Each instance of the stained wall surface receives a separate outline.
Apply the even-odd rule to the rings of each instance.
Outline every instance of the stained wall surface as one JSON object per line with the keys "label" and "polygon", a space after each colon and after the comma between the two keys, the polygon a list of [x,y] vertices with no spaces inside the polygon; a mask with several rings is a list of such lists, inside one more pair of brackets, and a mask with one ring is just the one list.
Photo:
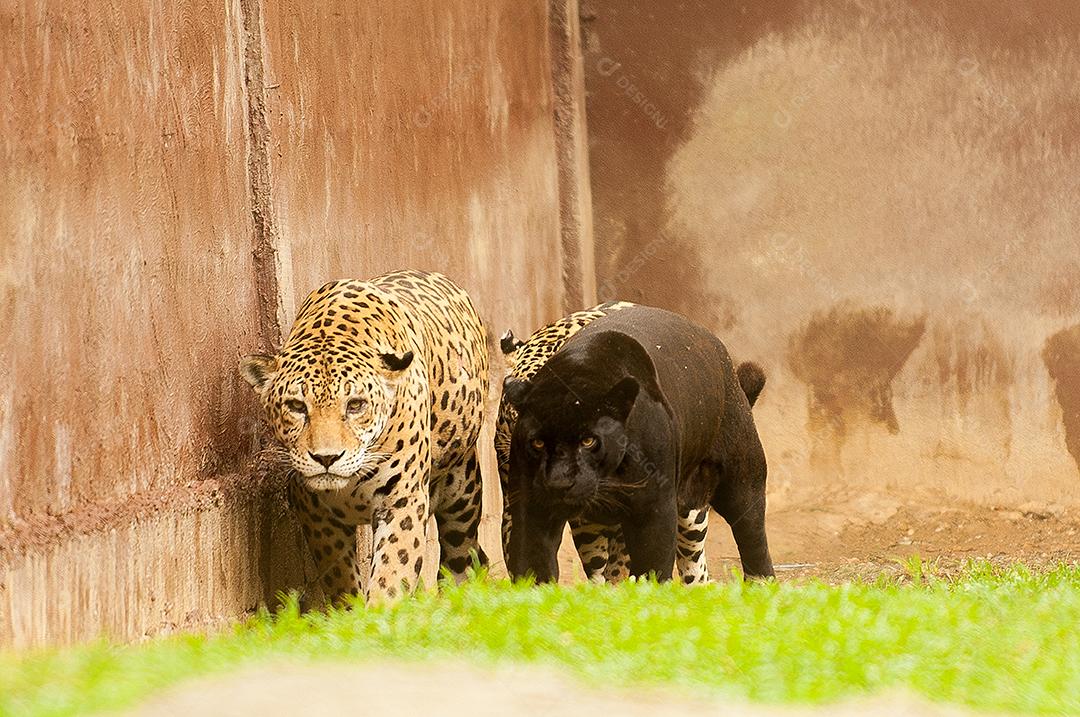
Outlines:
{"label": "stained wall surface", "polygon": [[759,360],[770,380],[755,411],[769,456],[773,489],[860,486],[918,493],[925,490],[979,503],[1076,502],[1079,498],[1080,236],[1080,7],[1064,0],[916,2],[912,0],[785,0],[661,3],[629,0],[582,4],[599,296],[644,301],[684,312],[715,329],[739,358]]}
{"label": "stained wall surface", "polygon": [[441,270],[469,289],[491,329],[531,328],[563,312],[559,180],[547,1],[500,0],[481,4],[459,0],[406,5],[237,1],[218,3],[112,0],[82,9],[76,3],[0,2],[0,252],[0,509],[0,646],[87,638],[105,632],[124,638],[240,613],[305,579],[304,554],[273,479],[252,468],[261,437],[255,402],[235,370],[240,354],[274,348],[306,292],[335,277],[365,277],[403,266]]}

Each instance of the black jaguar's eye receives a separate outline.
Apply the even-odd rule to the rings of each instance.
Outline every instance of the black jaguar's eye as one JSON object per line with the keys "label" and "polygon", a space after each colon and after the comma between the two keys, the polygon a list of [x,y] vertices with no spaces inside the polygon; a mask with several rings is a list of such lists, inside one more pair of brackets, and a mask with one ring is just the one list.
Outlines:
{"label": "black jaguar's eye", "polygon": [[533,439],[530,443],[530,445],[534,450],[539,451],[544,449],[545,445],[544,441],[540,439]]}
{"label": "black jaguar's eye", "polygon": [[581,439],[580,444],[582,448],[590,449],[594,448],[597,444],[597,439],[592,436],[586,436]]}
{"label": "black jaguar's eye", "polygon": [[307,409],[306,404],[302,401],[294,399],[285,401],[284,406],[289,411],[301,415],[307,415]]}
{"label": "black jaguar's eye", "polygon": [[358,415],[364,412],[368,408],[368,403],[366,400],[359,398],[351,398],[346,405],[346,410],[349,415]]}

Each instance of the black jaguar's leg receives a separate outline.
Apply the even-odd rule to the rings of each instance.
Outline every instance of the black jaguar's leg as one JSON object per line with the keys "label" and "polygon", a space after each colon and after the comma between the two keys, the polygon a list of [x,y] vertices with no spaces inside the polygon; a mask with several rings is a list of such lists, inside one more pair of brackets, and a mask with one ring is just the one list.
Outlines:
{"label": "black jaguar's leg", "polygon": [[510,547],[507,567],[512,577],[521,578],[531,574],[539,582],[555,582],[559,579],[558,551],[566,521],[554,519],[539,507],[529,510],[526,500],[524,505],[516,506],[514,513],[514,528],[510,535]]}
{"label": "black jaguar's leg", "polygon": [[722,483],[713,501],[713,506],[730,526],[738,548],[744,573],[747,578],[771,577],[775,574],[768,546],[765,525],[765,511],[766,503],[763,479],[755,482],[761,485],[744,485],[731,487]]}
{"label": "black jaguar's leg", "polygon": [[660,505],[652,513],[642,516],[633,516],[622,524],[623,534],[630,560],[630,571],[635,576],[640,577],[652,574],[659,580],[666,581],[671,579],[676,555],[676,539],[677,513],[671,500],[671,505]]}
{"label": "black jaguar's leg", "polygon": [[457,582],[463,581],[472,562],[472,555],[474,551],[481,565],[487,565],[487,557],[477,541],[482,510],[482,488],[478,461],[474,449],[460,465],[452,469],[449,484],[456,489],[450,497],[443,500],[435,512],[440,544],[440,567],[448,569]]}

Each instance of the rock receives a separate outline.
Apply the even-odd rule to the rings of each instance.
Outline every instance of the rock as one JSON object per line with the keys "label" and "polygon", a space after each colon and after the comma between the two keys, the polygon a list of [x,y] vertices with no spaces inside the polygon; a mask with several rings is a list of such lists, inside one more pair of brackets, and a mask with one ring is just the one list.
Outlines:
{"label": "rock", "polygon": [[1048,504],[1030,501],[1023,504],[1018,507],[1019,511],[1026,517],[1030,519],[1041,520],[1046,520],[1052,518],[1060,518],[1064,512],[1064,508],[1056,504]]}

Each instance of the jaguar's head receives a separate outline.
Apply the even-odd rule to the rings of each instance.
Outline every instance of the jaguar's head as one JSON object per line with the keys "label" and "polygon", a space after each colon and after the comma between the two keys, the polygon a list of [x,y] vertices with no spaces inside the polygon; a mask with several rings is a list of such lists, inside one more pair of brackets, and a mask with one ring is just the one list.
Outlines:
{"label": "jaguar's head", "polygon": [[287,452],[292,465],[304,479],[308,487],[315,490],[339,490],[347,485],[351,477],[375,468],[388,454],[381,452],[380,439],[393,412],[399,383],[413,361],[413,353],[380,353],[362,345],[315,352],[287,347],[275,356],[253,355],[244,357],[240,364],[241,373],[258,395],[277,440]]}
{"label": "jaguar's head", "polygon": [[542,372],[536,380],[528,381],[511,377],[504,382],[504,397],[517,409],[518,417],[511,439],[511,480],[516,486],[523,480],[535,497],[547,505],[575,512],[602,498],[606,487],[610,486],[625,455],[628,443],[626,421],[639,392],[639,385],[634,378],[628,377],[589,393],[579,381],[571,386],[565,381],[551,380]]}

